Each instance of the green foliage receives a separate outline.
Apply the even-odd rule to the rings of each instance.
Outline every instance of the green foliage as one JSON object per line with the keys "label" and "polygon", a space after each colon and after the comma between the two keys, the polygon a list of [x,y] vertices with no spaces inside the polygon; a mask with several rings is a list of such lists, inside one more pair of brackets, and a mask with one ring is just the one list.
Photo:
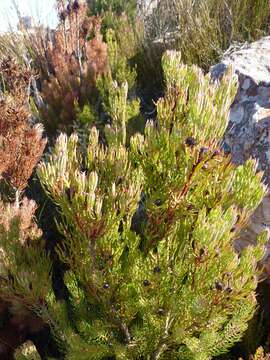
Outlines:
{"label": "green foliage", "polygon": [[135,85],[136,81],[136,73],[135,69],[131,69],[128,63],[126,56],[122,53],[118,43],[117,42],[117,38],[115,33],[112,29],[108,29],[106,36],[106,41],[108,49],[109,62],[111,74],[112,78],[120,84],[127,82],[129,89],[133,89]]}
{"label": "green foliage", "polygon": [[92,13],[96,15],[101,15],[108,12],[116,14],[116,15],[120,15],[125,12],[127,14],[131,17],[134,17],[136,9],[136,0],[88,0],[89,5],[91,13]]}
{"label": "green foliage", "polygon": [[[237,169],[231,164],[230,159],[218,148],[227,124],[229,107],[236,93],[236,84],[231,74],[227,74],[220,84],[214,84],[196,67],[183,66],[178,53],[171,52],[162,57],[166,87],[165,96],[158,101],[156,122],[148,122],[144,134],[136,134],[127,141],[126,126],[131,116],[127,82],[118,83],[107,77],[108,100],[106,108],[111,117],[111,124],[105,127],[106,145],[99,143],[99,133],[95,127],[91,129],[87,151],[81,154],[77,135],[60,135],[49,158],[38,167],[38,174],[46,192],[59,207],[61,218],[58,222],[58,228],[64,238],[57,248],[58,256],[67,267],[64,279],[69,295],[68,299],[58,301],[52,292],[46,293],[47,312],[41,311],[40,315],[52,326],[56,337],[65,343],[66,359],[173,359],[206,360],[225,352],[241,338],[256,308],[257,262],[264,254],[265,235],[260,236],[257,247],[247,247],[240,256],[234,251],[233,243],[248,217],[260,202],[265,190],[261,182],[261,175],[255,175],[255,163],[251,160]],[[134,227],[134,220],[143,206],[144,215],[139,232]]]}
{"label": "green foliage", "polygon": [[90,104],[85,104],[81,110],[78,105],[76,108],[77,118],[77,120],[81,127],[82,126],[88,124],[86,125],[92,126],[95,124],[97,116],[96,112],[93,109]]}
{"label": "green foliage", "polygon": [[33,222],[33,216],[36,206],[34,202],[30,201],[25,198],[20,206],[15,203],[14,205],[1,203],[0,233],[1,255],[1,286],[0,293],[2,299],[17,301],[29,309],[37,310],[44,301],[51,286],[51,263],[44,250],[40,240],[42,233]]}
{"label": "green foliage", "polygon": [[142,131],[144,127],[144,120],[140,113],[140,104],[137,98],[134,96],[136,84],[136,71],[129,66],[126,56],[121,53],[116,38],[115,31],[109,29],[106,37],[108,49],[109,65],[110,71],[105,75],[99,78],[97,82],[97,86],[101,97],[103,101],[103,106],[105,111],[110,117],[112,123],[105,127],[106,139],[111,143],[126,144],[129,140],[132,134],[136,131]]}
{"label": "green foliage", "polygon": [[114,31],[115,38],[120,52],[136,70],[137,74],[137,83],[141,91],[147,89],[151,94],[151,102],[158,92],[162,87],[161,83],[162,81],[162,77],[161,58],[166,46],[160,45],[161,44],[156,45],[148,34],[144,23],[141,18],[137,17],[132,21],[125,15],[115,18],[111,27]]}
{"label": "green foliage", "polygon": [[107,29],[112,29],[116,30],[123,14],[132,22],[136,19],[136,6],[137,0],[88,0],[89,8],[91,14],[95,15],[102,16],[102,22],[103,34],[106,34]]}
{"label": "green foliage", "polygon": [[[264,254],[265,234],[259,236],[256,247],[245,249],[241,255],[235,253],[233,243],[262,199],[265,191],[253,160],[236,168],[229,157],[220,150],[220,144],[227,124],[229,108],[236,94],[236,84],[230,72],[218,84],[214,84],[195,66],[183,66],[181,62],[200,65],[204,70],[217,61],[226,49],[235,42],[255,40],[269,32],[270,5],[268,0],[203,0],[161,0],[153,14],[145,18],[136,18],[136,0],[89,0],[90,13],[102,16],[102,31],[106,44],[102,40],[98,21],[86,17],[86,7],[81,6],[80,11],[64,9],[63,16],[69,16],[71,27],[62,26],[62,40],[51,48],[38,32],[21,40],[14,34],[0,37],[0,54],[16,54],[21,61],[25,59],[25,46],[41,78],[45,113],[42,118],[51,125],[51,136],[58,128],[75,133],[69,137],[63,133],[37,171],[46,192],[58,209],[57,227],[61,235],[61,242],[54,232],[45,245],[41,232],[35,224],[35,204],[25,199],[9,205],[8,191],[1,185],[4,195],[0,204],[0,298],[12,307],[12,321],[25,327],[25,320],[30,314],[51,328],[61,359],[125,359],[144,360],[171,359],[206,360],[225,353],[242,338],[248,327],[251,332],[256,307],[257,263]],[[27,343],[15,352],[15,360],[36,360],[40,358],[33,344]],[[82,52],[88,49],[81,59],[88,69],[74,58],[78,42],[65,43],[81,33]],[[141,113],[146,101],[151,103],[150,109],[155,118],[146,124]],[[266,359],[270,356],[260,347],[253,359]],[[41,110],[31,98],[32,113],[38,118]],[[261,338],[246,345],[253,352]],[[170,47],[181,51],[182,57],[175,52],[162,53]],[[96,38],[93,31],[85,32],[94,26],[97,21]],[[54,276],[61,265],[65,269],[60,275]],[[54,68],[49,78],[47,72],[50,65]],[[143,99],[143,104],[137,99],[138,93]]]}

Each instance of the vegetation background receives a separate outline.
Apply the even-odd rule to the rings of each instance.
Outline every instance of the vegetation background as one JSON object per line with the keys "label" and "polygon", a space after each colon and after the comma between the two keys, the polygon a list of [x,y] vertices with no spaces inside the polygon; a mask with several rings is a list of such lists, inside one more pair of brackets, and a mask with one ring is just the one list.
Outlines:
{"label": "vegetation background", "polygon": [[222,55],[246,41],[250,42],[269,34],[270,5],[268,0],[160,0],[153,11],[138,11],[136,1],[111,0],[57,1],[58,27],[53,31],[40,26],[0,35],[0,72],[1,76],[0,123],[0,190],[1,194],[0,231],[0,324],[1,359],[104,359],[240,359],[269,359],[269,283],[258,281],[262,270],[256,264],[263,257],[265,238],[261,233],[256,247],[246,249],[240,256],[234,251],[233,243],[260,202],[266,190],[252,160],[237,168],[231,163],[230,156],[222,150],[222,139],[237,86],[233,76],[229,71],[219,84],[213,84],[208,74],[210,66],[218,62]]}

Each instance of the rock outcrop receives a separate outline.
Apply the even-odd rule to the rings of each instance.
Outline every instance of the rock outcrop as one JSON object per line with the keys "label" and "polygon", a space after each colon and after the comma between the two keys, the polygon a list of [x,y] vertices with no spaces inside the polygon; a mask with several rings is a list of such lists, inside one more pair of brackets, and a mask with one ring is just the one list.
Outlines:
{"label": "rock outcrop", "polygon": [[158,0],[137,0],[137,12],[138,16],[147,17],[151,15],[153,11],[157,6],[158,4]]}
{"label": "rock outcrop", "polygon": [[246,44],[237,49],[228,51],[224,56],[221,62],[213,67],[211,71],[213,78],[217,79],[221,77],[228,65],[231,65],[238,77],[239,87],[237,95],[231,108],[230,119],[224,140],[224,150],[231,153],[233,162],[237,164],[241,164],[251,157],[258,160],[258,170],[263,171],[265,183],[269,188],[269,192],[251,218],[249,226],[241,235],[240,239],[237,241],[236,246],[239,251],[249,244],[254,244],[256,241],[257,234],[264,230],[268,231],[268,247],[264,261],[263,261],[266,273],[270,276],[270,37],[265,37],[258,41],[251,44]]}

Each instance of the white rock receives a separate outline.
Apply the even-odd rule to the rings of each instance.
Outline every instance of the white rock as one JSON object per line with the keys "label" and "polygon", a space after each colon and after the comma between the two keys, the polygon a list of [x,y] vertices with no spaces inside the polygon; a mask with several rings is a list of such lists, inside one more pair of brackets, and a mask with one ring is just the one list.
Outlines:
{"label": "white rock", "polygon": [[[241,48],[234,51],[230,49],[219,64],[215,65],[211,70],[212,77],[216,79],[220,78],[229,64],[233,67],[234,71],[238,75],[239,87],[237,95],[231,110],[229,123],[224,140],[227,148],[230,148],[233,162],[239,165],[251,157],[258,159],[258,170],[263,170],[265,183],[270,187],[270,37],[265,37],[260,40],[251,44],[244,44]],[[269,192],[251,218],[249,226],[242,233],[240,237],[236,242],[236,248],[240,251],[246,246],[256,243],[257,235],[263,230],[267,230],[269,242],[268,242],[266,255],[262,263],[265,269],[265,274],[270,275],[270,190]]]}

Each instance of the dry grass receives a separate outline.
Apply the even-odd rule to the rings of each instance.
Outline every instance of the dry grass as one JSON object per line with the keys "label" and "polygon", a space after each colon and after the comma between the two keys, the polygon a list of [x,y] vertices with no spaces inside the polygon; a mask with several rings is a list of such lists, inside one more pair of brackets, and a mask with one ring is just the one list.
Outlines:
{"label": "dry grass", "polygon": [[174,35],[175,41],[173,45],[176,49],[181,51],[184,62],[191,64],[195,63],[206,69],[218,60],[225,50],[234,42],[238,42],[253,41],[269,33],[270,17],[270,4],[269,0],[160,0],[158,7],[151,18],[151,26],[147,28],[150,38],[163,38],[165,33],[169,31],[174,31]]}
{"label": "dry grass", "polygon": [[[147,88],[153,94],[159,96],[162,90],[163,75],[160,62],[163,52],[168,49],[175,49],[181,52],[183,63],[199,65],[206,73],[211,66],[219,61],[225,51],[233,44],[254,41],[270,33],[270,0],[159,0],[159,4],[152,14],[136,21],[130,27],[120,25],[118,40],[122,50],[137,68],[139,81],[143,88]],[[124,30],[126,36],[122,36]]]}

